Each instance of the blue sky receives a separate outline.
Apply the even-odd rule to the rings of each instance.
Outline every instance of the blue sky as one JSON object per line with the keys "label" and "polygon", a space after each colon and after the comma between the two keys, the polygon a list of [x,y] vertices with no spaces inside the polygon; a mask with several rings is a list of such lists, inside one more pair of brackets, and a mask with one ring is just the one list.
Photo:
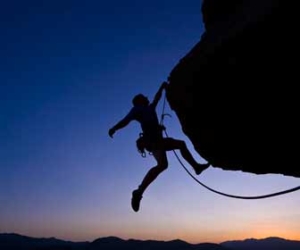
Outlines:
{"label": "blue sky", "polygon": [[[130,205],[131,191],[136,188],[149,168],[156,163],[150,155],[143,159],[135,149],[135,140],[140,131],[139,125],[133,122],[125,129],[117,132],[112,140],[108,135],[108,129],[126,114],[131,107],[131,98],[138,93],[144,93],[151,98],[176,64],[200,39],[203,29],[201,10],[201,1],[192,0],[188,2],[176,0],[128,1],[65,0],[42,1],[34,0],[22,1],[12,0],[1,3],[0,10],[0,59],[0,232],[13,232],[38,237],[54,237],[73,240],[88,240],[111,235],[125,238],[170,240],[178,238],[195,243],[207,241],[214,242],[231,239],[243,239],[249,237],[277,236],[300,240],[299,211],[300,199],[298,193],[262,200],[237,200],[219,196],[206,190],[188,176],[177,161],[172,152],[168,153],[170,166],[147,190],[142,201],[141,210],[137,213],[132,211]],[[218,168],[209,168],[197,178],[213,188],[238,195],[258,195],[281,190],[299,185],[299,179],[271,174],[259,176],[238,171],[225,171]],[[197,160],[205,162],[195,151],[183,133],[175,114],[167,104],[166,111],[172,115],[164,120],[170,136],[185,140]],[[162,101],[157,108],[159,116],[162,108]]]}

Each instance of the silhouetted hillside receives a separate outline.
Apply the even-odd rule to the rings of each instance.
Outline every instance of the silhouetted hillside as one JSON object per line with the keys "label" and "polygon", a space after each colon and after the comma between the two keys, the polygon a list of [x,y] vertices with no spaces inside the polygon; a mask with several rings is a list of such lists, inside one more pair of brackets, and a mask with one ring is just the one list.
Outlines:
{"label": "silhouetted hillside", "polygon": [[191,244],[181,240],[164,241],[146,240],[133,240],[135,239],[126,240],[116,237],[106,237],[97,239],[91,242],[74,242],[51,238],[36,238],[15,234],[0,234],[0,249],[3,250],[128,250],[204,250],[279,250],[300,250],[300,241],[294,241],[273,237],[258,240],[256,239],[249,239],[242,241],[227,241],[220,244],[209,243]]}
{"label": "silhouetted hillside", "polygon": [[229,248],[233,250],[299,250],[300,248],[300,241],[296,241],[286,240],[281,238],[275,237],[269,237],[271,238],[261,239],[262,240],[254,239],[249,239],[242,241],[233,241],[223,242],[221,245]]}
{"label": "silhouetted hillside", "polygon": [[83,249],[87,249],[84,247],[87,247],[89,243],[87,242],[76,242],[78,243],[67,241],[61,240],[54,238],[39,238],[29,237],[17,234],[0,234],[0,249],[3,250],[37,250],[41,249],[46,250],[65,250],[78,249],[76,250]]}
{"label": "silhouetted hillside", "polygon": [[139,240],[135,240],[131,239],[126,241],[121,239],[112,237],[102,238],[96,240],[92,242],[89,249],[94,250],[102,249],[109,250],[120,250],[124,249],[137,250],[154,250],[152,249],[159,250],[191,250],[195,249],[200,250],[228,250],[228,248],[218,245],[219,244],[206,243],[194,245],[180,240],[166,241],[144,240],[146,241]]}

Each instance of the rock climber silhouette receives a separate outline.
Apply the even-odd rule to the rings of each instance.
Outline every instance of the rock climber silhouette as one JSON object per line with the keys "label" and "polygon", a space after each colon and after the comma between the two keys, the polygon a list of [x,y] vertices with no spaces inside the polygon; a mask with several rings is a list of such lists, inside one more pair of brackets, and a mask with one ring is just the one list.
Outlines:
{"label": "rock climber silhouette", "polygon": [[156,109],[158,103],[161,98],[163,90],[167,91],[168,86],[168,82],[163,82],[154,97],[153,101],[150,103],[147,97],[142,94],[135,95],[132,101],[133,106],[127,115],[108,130],[109,136],[112,138],[116,131],[125,127],[132,121],[138,121],[140,124],[143,132],[141,137],[137,141],[137,145],[140,150],[146,149],[147,151],[151,152],[157,162],[157,165],[151,168],[146,174],[138,188],[133,191],[132,194],[131,204],[132,208],[135,212],[139,211],[140,206],[140,202],[143,196],[143,194],[148,187],[163,171],[167,169],[168,165],[167,155],[166,152],[179,149],[183,158],[193,167],[195,174],[199,175],[204,170],[209,167],[210,163],[201,164],[196,161],[188,149],[185,142],[182,140],[175,139],[171,137],[163,137],[163,131],[165,127],[159,124]]}

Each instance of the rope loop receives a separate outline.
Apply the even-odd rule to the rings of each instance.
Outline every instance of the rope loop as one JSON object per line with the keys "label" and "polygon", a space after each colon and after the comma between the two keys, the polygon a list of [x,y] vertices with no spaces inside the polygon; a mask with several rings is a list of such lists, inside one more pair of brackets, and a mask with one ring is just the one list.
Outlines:
{"label": "rope loop", "polygon": [[[297,191],[298,190],[300,190],[300,186],[296,186],[296,187],[281,191],[263,195],[253,196],[241,196],[224,193],[213,189],[204,184],[194,177],[184,165],[176,153],[174,149],[173,152],[176,157],[178,161],[185,170],[190,176],[192,178],[199,184],[210,191],[218,194],[224,196],[237,199],[260,199],[272,197],[281,195]],[[164,99],[162,112],[160,124],[163,125],[163,121],[165,116],[170,116],[170,115],[165,113],[165,107],[166,99],[166,95],[164,95]],[[169,137],[165,128],[164,132],[167,138],[168,137]]]}

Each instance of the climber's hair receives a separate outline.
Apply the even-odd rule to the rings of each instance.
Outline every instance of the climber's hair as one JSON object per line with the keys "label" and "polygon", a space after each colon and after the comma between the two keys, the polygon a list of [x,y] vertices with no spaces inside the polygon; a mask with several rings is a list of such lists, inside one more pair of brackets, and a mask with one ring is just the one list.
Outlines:
{"label": "climber's hair", "polygon": [[132,102],[133,106],[137,106],[143,104],[145,99],[147,98],[142,94],[137,94],[132,100]]}

